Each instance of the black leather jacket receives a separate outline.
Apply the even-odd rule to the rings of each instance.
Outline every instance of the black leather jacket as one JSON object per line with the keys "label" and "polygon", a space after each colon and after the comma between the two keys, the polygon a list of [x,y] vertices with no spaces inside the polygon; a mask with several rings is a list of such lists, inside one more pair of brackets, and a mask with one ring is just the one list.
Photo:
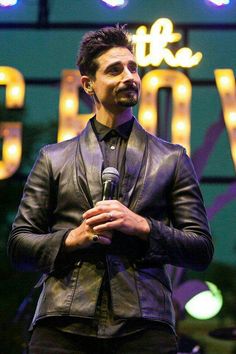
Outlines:
{"label": "black leather jacket", "polygon": [[204,270],[212,259],[213,249],[205,210],[196,176],[190,160],[181,146],[168,143],[145,132],[135,119],[128,143],[126,155],[125,177],[122,183],[122,202],[136,213],[148,218],[152,225],[148,243],[137,238],[116,233],[110,246],[93,245],[87,249],[76,251],[68,256],[61,251],[64,238],[70,230],[78,226],[82,221],[82,214],[101,199],[102,187],[101,175],[102,163],[102,155],[90,122],[80,136],[68,141],[47,146],[43,148],[28,178],[22,199],[9,240],[9,251],[12,261],[19,269],[41,271],[43,276],[39,285],[43,286],[34,318],[33,325],[38,319],[50,316],[68,316],[89,318],[93,317],[104,271],[107,266],[110,283],[113,311],[118,318],[145,318],[162,321],[174,326],[174,312],[171,299],[171,285],[164,266],[168,264],[200,270]]}

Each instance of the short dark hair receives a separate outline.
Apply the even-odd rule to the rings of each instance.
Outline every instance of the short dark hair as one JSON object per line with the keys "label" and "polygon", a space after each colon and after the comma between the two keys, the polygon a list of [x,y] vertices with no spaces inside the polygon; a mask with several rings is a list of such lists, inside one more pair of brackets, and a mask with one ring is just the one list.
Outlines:
{"label": "short dark hair", "polygon": [[125,47],[133,54],[133,45],[128,33],[125,28],[125,25],[117,25],[114,27],[105,27],[100,29],[96,31],[89,32],[85,34],[82,40],[80,48],[77,59],[77,65],[80,71],[81,75],[86,75],[94,78],[95,77],[98,66],[96,59],[105,52],[110,49],[114,47]]}

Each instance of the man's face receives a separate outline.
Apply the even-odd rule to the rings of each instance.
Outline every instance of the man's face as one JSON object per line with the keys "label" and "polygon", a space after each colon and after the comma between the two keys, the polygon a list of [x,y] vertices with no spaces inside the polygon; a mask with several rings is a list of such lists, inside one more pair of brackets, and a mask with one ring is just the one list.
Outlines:
{"label": "man's face", "polygon": [[97,103],[102,105],[109,110],[119,109],[124,110],[125,107],[131,107],[138,103],[140,88],[140,78],[138,74],[136,62],[134,56],[127,48],[121,47],[114,47],[97,58],[98,67],[95,78],[92,83],[95,96]]}

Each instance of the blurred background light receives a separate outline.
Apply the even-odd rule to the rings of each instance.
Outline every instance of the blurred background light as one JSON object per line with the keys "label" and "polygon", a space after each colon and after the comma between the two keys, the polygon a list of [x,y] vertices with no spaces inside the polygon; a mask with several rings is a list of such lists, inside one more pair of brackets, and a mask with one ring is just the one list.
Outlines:
{"label": "blurred background light", "polygon": [[207,1],[217,6],[222,6],[230,4],[230,0],[209,0]]}
{"label": "blurred background light", "polygon": [[127,5],[128,1],[129,0],[102,0],[102,2],[106,4],[106,5],[114,8],[117,7],[123,7]]}
{"label": "blurred background light", "polygon": [[3,7],[13,6],[16,5],[18,0],[0,0],[0,6]]}
{"label": "blurred background light", "polygon": [[186,311],[193,317],[200,320],[205,320],[209,319],[213,317],[219,312],[222,307],[223,303],[223,298],[221,292],[217,287],[216,285],[210,282],[206,282],[206,283],[208,287],[210,289],[199,293],[189,300],[185,306]]}

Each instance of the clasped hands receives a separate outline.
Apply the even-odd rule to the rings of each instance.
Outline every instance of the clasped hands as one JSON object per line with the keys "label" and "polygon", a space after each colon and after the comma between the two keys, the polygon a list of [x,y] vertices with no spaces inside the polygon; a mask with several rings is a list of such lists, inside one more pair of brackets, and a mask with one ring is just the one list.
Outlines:
{"label": "clasped hands", "polygon": [[80,226],[72,230],[68,235],[65,241],[65,246],[68,251],[77,250],[75,249],[89,247],[93,242],[94,235],[97,235],[96,242],[105,245],[109,245],[112,241],[112,231],[116,230],[121,232],[124,234],[138,237],[145,240],[150,231],[149,224],[145,218],[133,212],[117,200],[105,200],[99,202],[92,208],[86,211],[83,215],[84,220]]}

